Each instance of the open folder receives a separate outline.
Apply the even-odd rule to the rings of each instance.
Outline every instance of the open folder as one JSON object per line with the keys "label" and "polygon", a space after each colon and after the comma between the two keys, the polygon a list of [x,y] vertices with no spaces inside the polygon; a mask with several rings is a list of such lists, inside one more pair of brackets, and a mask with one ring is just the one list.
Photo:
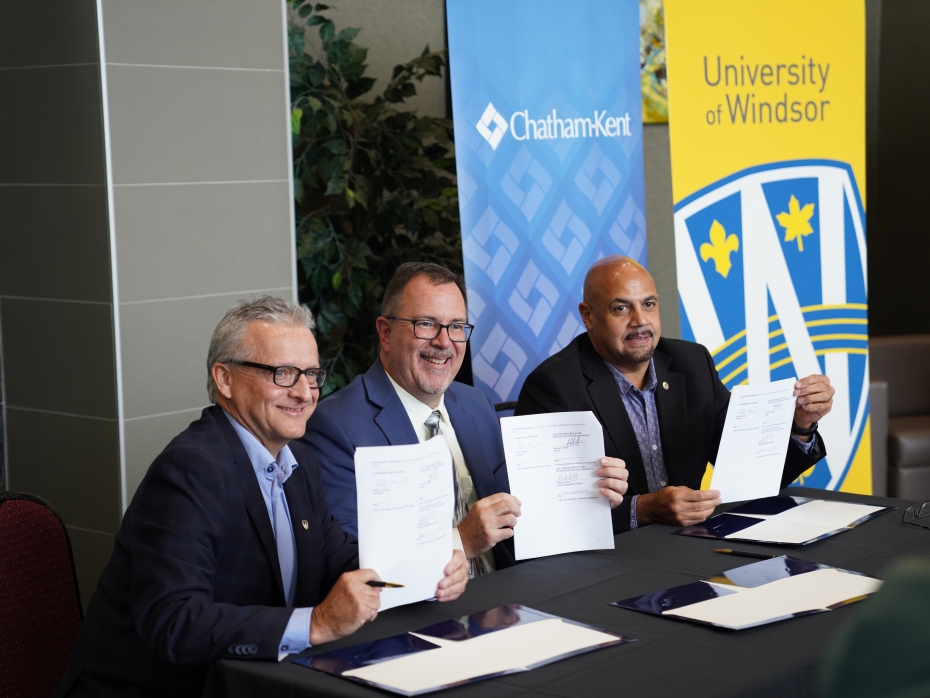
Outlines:
{"label": "open folder", "polygon": [[607,647],[632,642],[636,640],[518,605],[509,605],[447,621],[415,631],[293,661],[314,669],[407,696],[412,696],[513,673],[526,671],[576,655]]}
{"label": "open folder", "polygon": [[787,556],[781,556],[726,571],[708,579],[615,602],[610,605],[622,608],[738,630],[810,614],[824,612],[861,600],[881,587],[881,581],[857,573]]}
{"label": "open folder", "polygon": [[701,523],[676,530],[675,535],[786,545],[805,545],[849,530],[894,508],[787,496],[776,496],[750,501],[725,513],[714,516]]}

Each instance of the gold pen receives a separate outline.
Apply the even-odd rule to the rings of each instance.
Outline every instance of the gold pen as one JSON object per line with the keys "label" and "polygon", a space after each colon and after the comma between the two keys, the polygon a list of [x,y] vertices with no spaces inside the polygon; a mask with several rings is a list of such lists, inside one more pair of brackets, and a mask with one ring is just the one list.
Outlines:
{"label": "gold pen", "polygon": [[380,588],[403,588],[404,584],[395,583],[391,582],[377,581],[374,580],[366,582],[368,586]]}
{"label": "gold pen", "polygon": [[751,552],[743,551],[737,551],[729,549],[716,549],[714,552],[735,556],[757,559],[772,559],[780,556],[777,555],[771,555]]}

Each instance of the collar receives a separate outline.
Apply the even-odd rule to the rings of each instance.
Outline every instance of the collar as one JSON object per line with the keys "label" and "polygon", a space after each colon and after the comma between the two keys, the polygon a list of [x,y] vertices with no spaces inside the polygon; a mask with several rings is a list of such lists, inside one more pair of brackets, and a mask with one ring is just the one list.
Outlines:
{"label": "collar", "polygon": [[[416,398],[402,387],[385,371],[385,374],[395,390],[410,420],[417,432],[418,438],[425,436],[422,428],[424,423],[434,410]],[[445,404],[444,393],[440,398],[439,404],[435,409],[439,411],[441,416],[441,421],[447,424],[451,423]]]}
{"label": "collar", "polygon": [[227,412],[223,411],[242,443],[257,476],[261,476],[270,479],[273,475],[282,485],[289,478],[294,468],[298,466],[297,460],[287,445],[283,446],[276,459],[256,437]]}
{"label": "collar", "polygon": [[626,396],[631,389],[643,393],[650,391],[654,391],[658,383],[656,375],[654,359],[650,358],[649,365],[646,375],[646,379],[642,390],[638,389],[627,379],[625,375],[612,364],[605,360],[604,362],[616,381],[619,390],[622,396]]}

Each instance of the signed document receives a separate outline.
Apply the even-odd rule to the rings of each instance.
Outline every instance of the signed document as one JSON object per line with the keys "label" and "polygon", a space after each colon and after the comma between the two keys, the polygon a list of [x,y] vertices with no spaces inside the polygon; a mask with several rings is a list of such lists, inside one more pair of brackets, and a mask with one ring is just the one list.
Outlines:
{"label": "signed document", "polygon": [[384,581],[405,584],[404,588],[382,589],[380,610],[432,598],[452,556],[454,503],[451,454],[443,438],[434,438],[422,444],[357,448],[355,458],[357,491],[360,568],[373,568]]}
{"label": "signed document", "polygon": [[515,553],[518,560],[584,550],[614,548],[609,499],[600,494],[595,473],[605,452],[602,427],[592,412],[555,413],[503,418],[501,424],[511,493],[521,501],[521,515],[514,530]]}
{"label": "signed document", "polygon": [[796,378],[790,378],[766,384],[735,386],[732,392],[710,488],[720,491],[723,503],[755,499],[777,495],[779,491],[790,435],[796,399],[793,394]]}

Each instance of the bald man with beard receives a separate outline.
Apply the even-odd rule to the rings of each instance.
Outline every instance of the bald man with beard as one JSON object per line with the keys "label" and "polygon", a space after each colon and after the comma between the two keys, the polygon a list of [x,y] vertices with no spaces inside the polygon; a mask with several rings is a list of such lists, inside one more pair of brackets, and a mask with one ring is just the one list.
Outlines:
{"label": "bald man with beard", "polygon": [[[661,338],[659,299],[653,279],[644,267],[628,257],[611,256],[594,263],[584,281],[584,298],[578,307],[587,331],[534,370],[521,389],[515,415],[592,410],[604,428],[606,456],[624,460],[628,473],[628,491],[623,503],[612,511],[615,534],[655,522],[687,526],[704,521],[721,501],[719,491],[699,489],[708,462],[715,462],[731,394],[720,380],[710,354],[703,346],[688,341]],[[791,438],[781,484],[787,485],[827,454],[817,430],[817,422],[830,412],[834,391],[827,376],[811,375],[796,382],[794,393],[797,399]]]}

